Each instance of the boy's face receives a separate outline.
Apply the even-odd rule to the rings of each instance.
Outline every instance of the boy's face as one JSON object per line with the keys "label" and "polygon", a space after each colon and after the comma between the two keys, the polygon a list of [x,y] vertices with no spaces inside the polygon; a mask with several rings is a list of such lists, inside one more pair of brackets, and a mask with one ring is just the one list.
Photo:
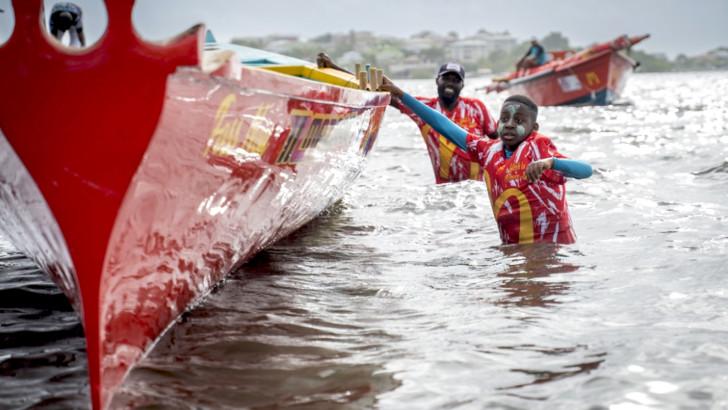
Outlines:
{"label": "boy's face", "polygon": [[498,135],[508,149],[513,150],[527,137],[534,131],[538,130],[538,124],[534,119],[533,112],[526,106],[518,102],[508,101],[502,108],[498,125]]}

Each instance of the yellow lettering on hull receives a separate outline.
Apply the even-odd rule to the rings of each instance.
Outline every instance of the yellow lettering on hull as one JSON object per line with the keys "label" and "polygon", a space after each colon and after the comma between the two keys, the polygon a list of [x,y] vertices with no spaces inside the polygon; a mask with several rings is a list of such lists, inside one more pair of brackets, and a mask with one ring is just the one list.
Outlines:
{"label": "yellow lettering on hull", "polygon": [[237,117],[231,120],[226,119],[231,108],[236,101],[236,97],[233,93],[223,99],[216,113],[212,131],[206,147],[203,153],[206,156],[210,154],[220,155],[229,149],[234,148],[238,142],[238,137],[242,124],[242,120]]}
{"label": "yellow lettering on hull", "polygon": [[596,73],[596,72],[591,71],[593,72],[589,72],[585,75],[587,83],[589,86],[598,85],[602,82],[601,81],[599,77]]}

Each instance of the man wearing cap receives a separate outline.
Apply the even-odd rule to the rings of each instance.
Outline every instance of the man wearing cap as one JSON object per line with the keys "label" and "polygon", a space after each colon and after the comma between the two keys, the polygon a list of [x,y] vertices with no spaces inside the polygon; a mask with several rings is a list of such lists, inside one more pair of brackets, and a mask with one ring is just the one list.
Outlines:
{"label": "man wearing cap", "polygon": [[74,47],[81,47],[85,46],[85,36],[83,31],[82,18],[82,12],[80,7],[73,3],[67,2],[59,2],[54,5],[49,18],[50,32],[57,40],[61,41],[65,32],[69,32],[69,46]]}
{"label": "man wearing cap", "polygon": [[[454,63],[448,63],[440,66],[436,79],[438,97],[414,97],[426,105],[441,113],[471,134],[481,137],[497,138],[496,124],[481,100],[474,98],[461,97],[460,93],[464,85],[465,70],[461,65]],[[455,145],[435,131],[419,117],[397,99],[393,99],[392,105],[411,118],[419,127],[430,157],[437,184],[472,179],[482,180],[482,170],[477,161],[473,161],[469,154]]]}

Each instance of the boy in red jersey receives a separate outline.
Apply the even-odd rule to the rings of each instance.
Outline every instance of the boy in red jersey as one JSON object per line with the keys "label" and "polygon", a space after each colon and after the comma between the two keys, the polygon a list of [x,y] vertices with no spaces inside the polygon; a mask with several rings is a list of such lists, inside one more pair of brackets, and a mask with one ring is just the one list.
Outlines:
{"label": "boy in red jersey", "polygon": [[564,184],[567,177],[584,178],[591,176],[591,166],[585,162],[567,159],[556,148],[549,138],[538,133],[539,126],[537,121],[538,107],[526,96],[511,96],[505,100],[497,127],[499,140],[490,140],[470,134],[439,113],[405,93],[386,78],[382,89],[388,91],[450,141],[470,153],[472,158],[482,166],[491,203],[502,241],[506,243],[532,243],[536,242],[573,243],[576,239],[568,209]]}
{"label": "boy in red jersey", "polygon": [[[495,123],[482,101],[475,98],[461,97],[460,93],[464,86],[465,71],[463,67],[455,63],[448,63],[440,66],[436,80],[438,97],[415,97],[426,105],[438,111],[473,135],[484,137],[497,138]],[[391,105],[410,118],[416,123],[425,142],[434,172],[436,183],[456,182],[471,179],[482,180],[482,170],[479,164],[471,159],[467,151],[463,150],[446,139],[404,105],[397,98],[393,98]],[[324,53],[319,53],[317,61],[319,67],[333,68],[342,71],[348,71],[337,65]]]}

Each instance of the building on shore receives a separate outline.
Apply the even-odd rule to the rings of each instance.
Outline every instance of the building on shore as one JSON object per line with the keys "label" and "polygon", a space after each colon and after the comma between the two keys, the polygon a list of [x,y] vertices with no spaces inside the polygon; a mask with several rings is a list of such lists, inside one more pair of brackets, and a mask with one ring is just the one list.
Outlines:
{"label": "building on shore", "polygon": [[483,30],[479,30],[475,35],[453,42],[448,48],[448,57],[452,60],[465,64],[472,63],[476,63],[486,58],[493,52],[497,50],[502,50],[507,51],[513,48],[517,45],[517,40],[507,32],[493,33]]}

